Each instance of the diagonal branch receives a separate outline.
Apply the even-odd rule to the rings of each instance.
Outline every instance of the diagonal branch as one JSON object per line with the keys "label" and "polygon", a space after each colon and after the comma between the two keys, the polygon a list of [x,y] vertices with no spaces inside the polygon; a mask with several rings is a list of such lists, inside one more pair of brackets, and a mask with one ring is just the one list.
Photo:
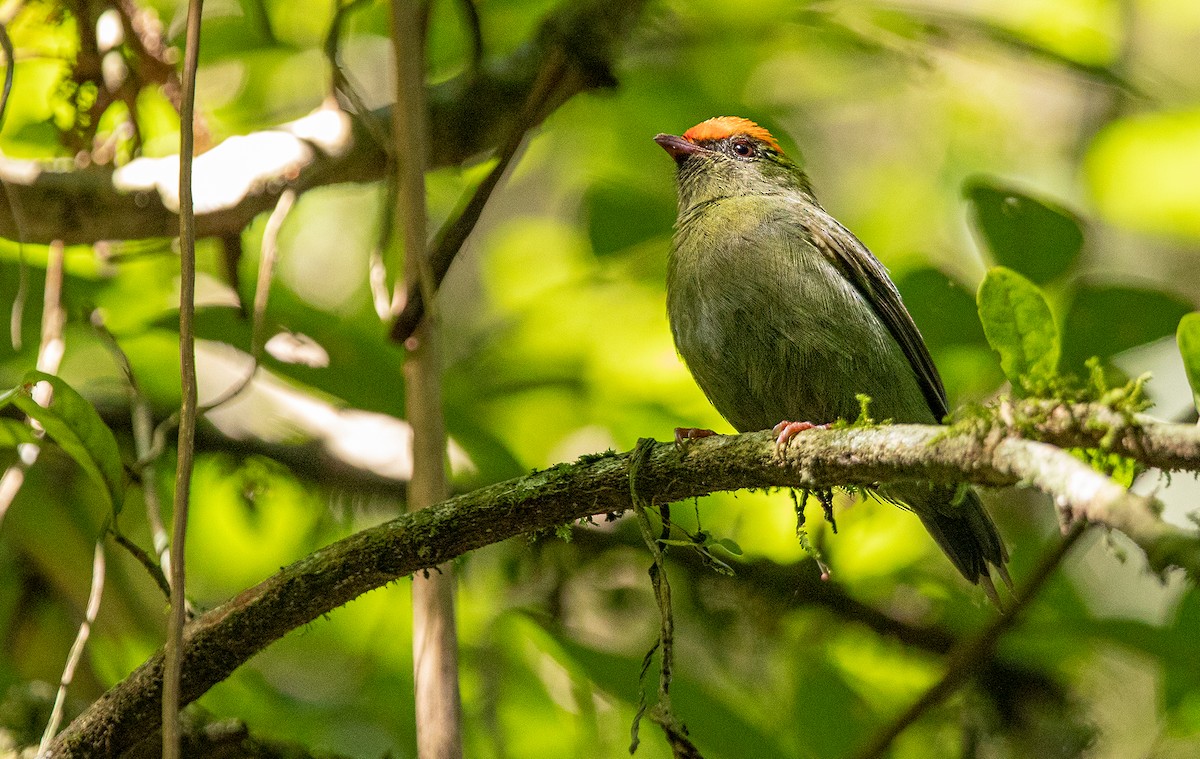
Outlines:
{"label": "diagonal branch", "polygon": [[1059,545],[1042,558],[1029,578],[1017,592],[1015,605],[1004,614],[998,617],[978,634],[960,645],[950,652],[948,667],[942,678],[930,688],[902,714],[872,737],[869,743],[856,755],[857,759],[877,759],[884,756],[896,738],[923,715],[943,702],[969,680],[985,663],[994,650],[1001,637],[1018,623],[1020,616],[1040,591],[1084,532],[1084,524],[1077,524]]}
{"label": "diagonal branch", "polygon": [[[657,444],[645,456],[638,471],[639,488],[661,504],[723,490],[772,487],[816,488],[918,479],[947,483],[967,480],[978,485],[1007,486],[1032,482],[1072,513],[1123,530],[1147,552],[1152,568],[1180,566],[1194,578],[1200,576],[1200,536],[1159,522],[1154,500],[1133,495],[1061,449],[1017,438],[985,442],[974,435],[937,426],[897,425],[873,428],[814,431],[795,438],[781,456],[768,432],[709,438],[692,442],[681,454],[672,444]],[[590,516],[630,510],[629,454],[601,454],[473,491],[358,533],[319,550],[189,624],[185,631],[182,700],[191,702],[277,638],[370,590],[492,543]],[[55,744],[55,756],[115,756],[154,728],[159,705],[162,659],[161,651],[101,698],[67,728]],[[1169,432],[1183,425],[1162,425]]]}
{"label": "diagonal branch", "polygon": [[[402,344],[411,337],[423,318],[426,308],[426,292],[436,293],[448,271],[479,219],[491,195],[507,171],[526,135],[541,119],[544,108],[562,88],[567,69],[565,56],[552,54],[545,60],[511,133],[498,150],[496,165],[475,189],[462,209],[442,227],[428,256],[427,273],[419,273],[421,281],[409,283],[403,308],[394,321],[390,331],[391,339]],[[424,282],[427,276],[432,278],[432,282]]]}

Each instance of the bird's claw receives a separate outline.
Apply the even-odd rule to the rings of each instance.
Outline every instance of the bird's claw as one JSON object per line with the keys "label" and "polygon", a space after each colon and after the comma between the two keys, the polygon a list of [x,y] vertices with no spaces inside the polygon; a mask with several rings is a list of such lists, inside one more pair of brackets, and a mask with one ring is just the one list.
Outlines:
{"label": "bird's claw", "polygon": [[703,428],[697,428],[677,427],[674,431],[674,437],[676,448],[682,448],[688,441],[716,435],[714,430]]}
{"label": "bird's claw", "polygon": [[793,421],[783,420],[776,425],[772,430],[776,437],[776,445],[781,447],[786,446],[789,441],[795,436],[801,432],[813,429],[828,429],[830,424],[816,424],[804,421]]}

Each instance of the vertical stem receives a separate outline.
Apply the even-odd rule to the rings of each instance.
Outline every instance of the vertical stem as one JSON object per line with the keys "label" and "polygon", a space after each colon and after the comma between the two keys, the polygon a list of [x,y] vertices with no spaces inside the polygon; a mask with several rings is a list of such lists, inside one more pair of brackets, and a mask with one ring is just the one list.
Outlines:
{"label": "vertical stem", "polygon": [[[415,700],[418,756],[422,759],[456,759],[462,756],[461,707],[458,684],[457,645],[454,611],[454,576],[452,566],[446,564],[427,577],[414,577],[412,591]],[[395,228],[404,231],[405,281],[430,281],[420,275],[428,268],[427,255],[424,167],[426,152],[426,125],[424,43],[424,7],[418,0],[392,0],[392,34],[396,60],[397,105],[393,112],[394,154],[399,170]],[[436,341],[436,320],[428,319],[406,344],[409,350],[404,369],[407,418],[412,427],[413,475],[408,487],[408,507],[415,511],[443,500],[448,495],[445,464],[446,438],[441,404],[440,371]]]}
{"label": "vertical stem", "polygon": [[170,584],[171,594],[162,688],[162,759],[177,759],[180,755],[180,737],[179,710],[181,690],[183,628],[185,619],[185,546],[197,405],[197,391],[194,332],[195,256],[195,229],[192,194],[192,169],[194,146],[194,100],[203,0],[189,0],[187,22],[180,132],[180,313],[181,407],[178,432],[178,454],[174,500]]}

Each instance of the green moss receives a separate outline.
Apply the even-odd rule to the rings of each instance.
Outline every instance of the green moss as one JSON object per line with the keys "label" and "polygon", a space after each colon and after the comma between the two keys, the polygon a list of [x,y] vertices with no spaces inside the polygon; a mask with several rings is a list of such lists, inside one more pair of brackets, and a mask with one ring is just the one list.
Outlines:
{"label": "green moss", "polygon": [[[1065,405],[1092,404],[1104,407],[1118,416],[1119,423],[1107,423],[1093,417],[1075,419],[1079,429],[1101,437],[1097,446],[1071,450],[1073,454],[1097,470],[1128,486],[1144,468],[1135,460],[1112,453],[1111,449],[1121,435],[1138,425],[1136,415],[1152,405],[1145,395],[1145,387],[1151,375],[1144,374],[1117,387],[1110,387],[1103,367],[1098,357],[1087,361],[1088,376],[1084,378],[1068,374],[1034,380],[1021,378],[1027,397],[1015,401],[1011,396],[1001,396],[985,404],[973,404],[962,407],[952,413],[945,435],[968,434],[982,441],[998,433],[1013,434],[1035,438],[1037,429],[1050,421],[1051,417]],[[940,441],[944,435],[938,435],[931,444]]]}
{"label": "green moss", "polygon": [[597,462],[606,458],[611,458],[619,455],[611,447],[603,452],[589,453],[579,456],[575,463],[581,465],[585,465]]}
{"label": "green moss", "polygon": [[855,395],[859,405],[859,414],[855,420],[838,419],[830,425],[830,428],[839,430],[872,427],[891,424],[893,420],[889,419],[878,422],[871,417],[870,412],[871,397],[860,393]]}

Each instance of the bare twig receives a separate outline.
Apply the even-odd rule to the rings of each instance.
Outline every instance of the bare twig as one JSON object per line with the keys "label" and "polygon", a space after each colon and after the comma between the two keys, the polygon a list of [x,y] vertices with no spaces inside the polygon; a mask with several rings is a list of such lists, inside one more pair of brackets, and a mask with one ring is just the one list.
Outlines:
{"label": "bare twig", "polygon": [[91,628],[98,614],[103,593],[105,578],[105,556],[102,536],[95,545],[91,585],[84,619],[79,628],[64,668],[50,717],[39,745],[38,759],[48,756],[47,751],[62,721],[68,687],[71,683],[89,637]]}
{"label": "bare twig", "polygon": [[[170,596],[170,587],[166,574],[160,566],[156,563],[154,558],[135,543],[117,530],[114,523],[112,531],[113,538],[119,546],[125,549],[138,563],[142,565],[158,587],[163,593],[165,599],[169,602]],[[189,619],[193,616],[189,613]]]}
{"label": "bare twig", "polygon": [[251,353],[257,365],[261,360],[262,352],[266,341],[265,334],[266,311],[274,269],[277,258],[279,233],[296,199],[295,190],[287,189],[281,196],[264,227],[253,309]]}
{"label": "bare twig", "polygon": [[180,695],[183,655],[183,630],[186,613],[185,588],[186,538],[197,409],[197,388],[194,327],[195,305],[195,247],[196,233],[192,197],[192,162],[194,150],[194,105],[203,0],[189,0],[181,108],[179,191],[180,207],[180,310],[181,404],[179,419],[177,465],[173,513],[171,578],[171,600],[162,688],[162,752],[164,759],[179,759],[181,734],[178,711],[183,705]]}
{"label": "bare twig", "polygon": [[265,345],[266,309],[278,250],[278,234],[296,199],[295,190],[289,189],[283,192],[264,227],[253,307],[250,350],[252,361],[250,369],[245,376],[214,399],[198,408],[197,415],[202,416],[228,403],[243,393],[255,379],[261,367],[263,350]]}
{"label": "bare twig", "polygon": [[498,185],[527,134],[539,120],[566,68],[565,55],[552,52],[546,59],[512,130],[497,153],[497,163],[471,194],[469,200],[444,224],[428,257],[428,271],[421,272],[419,281],[410,281],[403,300],[394,299],[393,304],[402,303],[402,309],[392,324],[391,337],[394,341],[403,343],[411,337],[424,316],[427,305],[434,303],[433,296],[479,219],[492,193]]}
{"label": "bare twig", "polygon": [[[28,274],[24,251],[25,232],[24,215],[15,193],[10,189],[8,181],[0,178],[6,199],[12,211],[18,249],[18,285],[10,313],[10,340],[14,351],[19,351],[22,346],[23,311],[28,287]],[[5,70],[3,90],[0,94],[0,128],[3,127],[14,79],[15,65],[15,54],[13,45],[7,31],[7,23],[0,22],[0,45],[5,57]],[[4,509],[0,508],[0,519]]]}
{"label": "bare twig", "polygon": [[342,94],[349,102],[357,116],[363,119],[363,125],[377,148],[389,153],[392,147],[384,124],[365,104],[356,85],[342,66],[339,51],[342,27],[348,14],[352,11],[366,4],[366,0],[333,0],[334,12],[324,42],[323,51],[330,67],[331,83],[331,95]]}
{"label": "bare twig", "polygon": [[1082,534],[1086,525],[1081,523],[1075,525],[1063,540],[1040,561],[1033,573],[1017,593],[1012,607],[1005,613],[999,616],[978,634],[951,652],[945,674],[901,715],[877,733],[865,747],[856,755],[858,759],[877,759],[885,755],[895,738],[927,712],[937,706],[954,693],[987,661],[1000,637],[1017,623],[1019,616],[1029,605]]}
{"label": "bare twig", "polygon": [[[669,580],[666,573],[664,546],[655,535],[647,511],[649,505],[639,491],[638,475],[643,462],[653,450],[655,443],[651,438],[641,438],[631,456],[629,466],[630,497],[642,536],[653,557],[649,573],[660,615],[659,639],[646,657],[643,666],[643,675],[655,649],[660,653],[658,702],[645,713],[662,728],[675,756],[700,758],[699,751],[687,736],[687,728],[675,715],[671,705],[670,688],[673,678],[674,654],[674,621]],[[639,743],[638,724],[645,709],[645,691],[640,695],[640,704],[631,729],[632,736],[630,754],[635,751]],[[669,535],[670,526],[664,503],[661,527],[663,540]]]}
{"label": "bare twig", "polygon": [[[161,444],[155,454],[155,431],[151,406],[139,386],[128,357],[105,324],[98,309],[91,314],[91,322],[102,342],[108,349],[127,384],[131,407],[130,413],[135,449],[139,462],[133,467],[141,482],[147,520],[150,527],[153,550],[157,563],[138,546],[122,534],[115,520],[111,526],[114,539],[143,565],[169,601],[170,597],[170,560],[169,539],[162,518],[157,479],[156,464],[162,449]],[[187,618],[191,619],[194,615],[189,605]]]}

